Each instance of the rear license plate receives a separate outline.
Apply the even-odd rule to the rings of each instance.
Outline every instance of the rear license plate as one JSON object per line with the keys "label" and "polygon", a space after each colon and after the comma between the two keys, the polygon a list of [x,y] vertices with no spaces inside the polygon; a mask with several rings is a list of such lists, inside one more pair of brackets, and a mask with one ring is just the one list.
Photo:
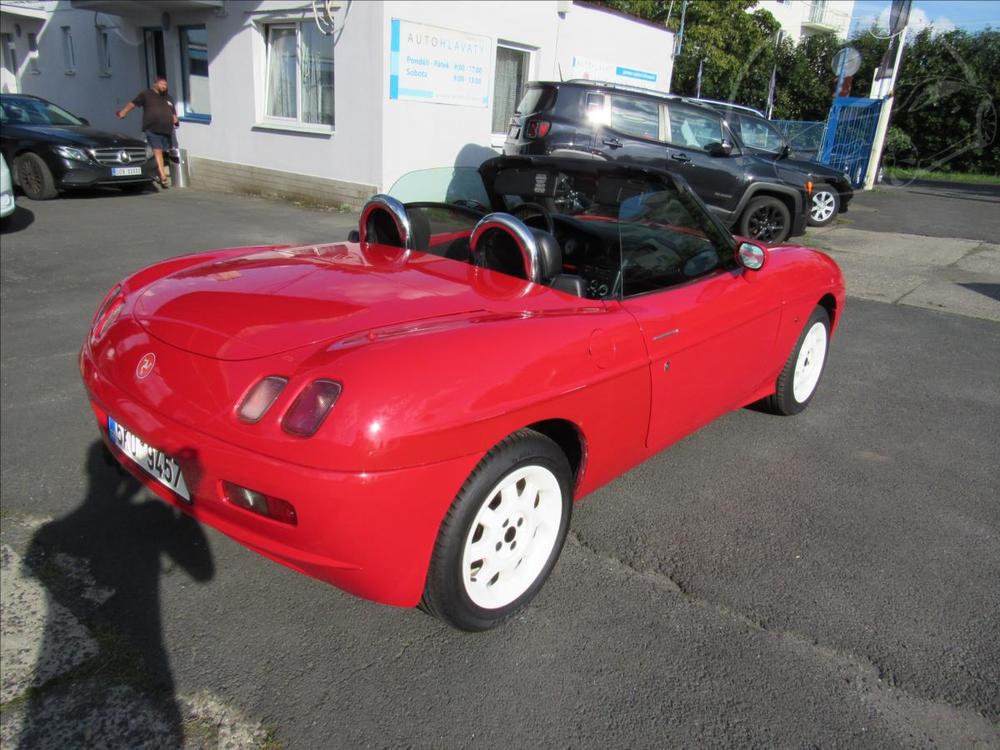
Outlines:
{"label": "rear license plate", "polygon": [[109,416],[108,421],[108,431],[110,439],[123,453],[152,477],[170,489],[186,501],[191,502],[189,492],[177,461],[165,453],[149,445],[125,427]]}
{"label": "rear license plate", "polygon": [[508,135],[509,138],[515,140],[519,137],[520,131],[520,127],[516,125],[513,125],[509,128]]}
{"label": "rear license plate", "polygon": [[118,177],[129,176],[138,176],[142,174],[142,167],[135,166],[137,167],[112,167],[112,176]]}

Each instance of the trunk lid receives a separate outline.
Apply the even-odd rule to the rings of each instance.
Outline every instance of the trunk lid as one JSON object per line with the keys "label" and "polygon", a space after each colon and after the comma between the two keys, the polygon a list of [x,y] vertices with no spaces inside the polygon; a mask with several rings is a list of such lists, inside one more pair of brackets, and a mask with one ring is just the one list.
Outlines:
{"label": "trunk lid", "polygon": [[134,304],[133,316],[151,336],[192,353],[223,360],[243,360],[260,358],[382,326],[482,309],[482,301],[452,274],[428,272],[433,265],[454,262],[418,253],[407,259],[398,250],[345,244],[274,249],[203,264],[167,275],[144,288]]}

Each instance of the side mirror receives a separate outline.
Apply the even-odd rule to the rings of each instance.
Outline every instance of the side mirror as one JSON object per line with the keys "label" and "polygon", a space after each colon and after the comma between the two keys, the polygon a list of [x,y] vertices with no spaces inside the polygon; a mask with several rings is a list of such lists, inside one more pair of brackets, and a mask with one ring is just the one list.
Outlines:
{"label": "side mirror", "polygon": [[360,232],[357,228],[349,232],[348,237],[348,242],[356,243],[360,241]]}
{"label": "side mirror", "polygon": [[79,119],[81,123],[85,126],[89,126],[90,122],[87,118],[81,117],[76,118]]}
{"label": "side mirror", "polygon": [[727,157],[732,153],[733,145],[729,140],[724,140],[721,142],[714,142],[710,143],[706,146],[706,150],[711,156],[718,157]]}
{"label": "side mirror", "polygon": [[778,158],[781,159],[788,158],[791,153],[791,149],[789,144],[785,143],[782,147],[779,152]]}
{"label": "side mirror", "polygon": [[745,269],[756,271],[761,269],[765,264],[767,256],[767,251],[763,246],[755,243],[744,241],[739,245],[737,253],[739,262]]}

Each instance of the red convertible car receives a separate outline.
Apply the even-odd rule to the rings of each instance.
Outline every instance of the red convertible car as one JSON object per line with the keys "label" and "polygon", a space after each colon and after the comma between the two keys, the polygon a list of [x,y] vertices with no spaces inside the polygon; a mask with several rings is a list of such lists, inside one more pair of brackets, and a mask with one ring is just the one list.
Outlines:
{"label": "red convertible car", "polygon": [[574,502],[727,411],[760,401],[781,415],[801,412],[814,396],[845,299],[840,269],[824,254],[804,247],[767,247],[733,238],[680,179],[655,170],[553,157],[498,157],[476,169],[452,168],[412,173],[365,205],[353,241],[318,245],[236,248],[179,257],[142,269],[113,288],[99,307],[80,355],[80,368],[102,436],[117,459],[164,500],[273,560],[373,601],[422,608],[465,630],[486,630],[519,609],[536,594],[560,555]]}

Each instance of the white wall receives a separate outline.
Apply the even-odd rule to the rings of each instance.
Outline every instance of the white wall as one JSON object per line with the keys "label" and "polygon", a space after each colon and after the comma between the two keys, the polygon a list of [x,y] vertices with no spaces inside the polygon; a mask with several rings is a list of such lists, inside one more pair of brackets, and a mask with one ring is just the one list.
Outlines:
{"label": "white wall", "polygon": [[[268,13],[278,13],[308,6],[308,2],[228,3],[228,15],[222,18],[202,14],[175,14],[174,27],[165,42],[176,81],[180,80],[179,41],[175,27],[200,21],[208,28],[209,80],[212,123],[183,122],[178,132],[178,141],[191,155],[301,174],[378,185],[381,172],[380,142],[381,118],[378,96],[382,79],[383,56],[374,52],[372,42],[380,37],[382,16],[379,2],[353,2],[335,12],[334,84],[334,133],[316,134],[268,129],[258,124],[264,109],[265,47],[263,24]],[[291,14],[312,21],[311,11],[305,16]]]}
{"label": "white wall", "polygon": [[[529,80],[570,79],[573,55],[656,73],[656,84],[631,79],[629,83],[668,90],[671,72],[672,33],[614,14],[578,5],[568,6],[568,12],[558,12],[568,5],[554,0],[536,0],[517,2],[409,2],[402,0],[388,0],[385,4],[382,33],[383,59],[387,58],[390,46],[391,20],[396,18],[489,37],[494,48],[500,42],[533,49]],[[383,117],[382,149],[383,165],[380,183],[388,189],[400,175],[417,169],[453,165],[474,165],[496,153],[488,148],[502,146],[503,138],[492,135],[492,96],[495,70],[490,69],[489,88],[491,100],[488,107],[458,106],[427,102],[389,99],[387,72],[379,84]]]}
{"label": "white wall", "polygon": [[[144,67],[140,33],[116,16],[74,10],[64,1],[44,3],[44,7],[48,12],[46,19],[36,21],[4,12],[0,24],[2,32],[14,35],[18,53],[20,92],[46,98],[76,114],[87,118],[95,127],[138,136],[140,132],[140,122],[118,121],[114,113],[144,86]],[[97,38],[96,23],[108,27],[111,62],[110,75],[102,76],[98,71]],[[76,72],[66,72],[61,26],[70,26],[75,50]],[[37,74],[28,71],[28,32],[38,33]],[[21,36],[17,38],[15,26],[21,26]]]}

